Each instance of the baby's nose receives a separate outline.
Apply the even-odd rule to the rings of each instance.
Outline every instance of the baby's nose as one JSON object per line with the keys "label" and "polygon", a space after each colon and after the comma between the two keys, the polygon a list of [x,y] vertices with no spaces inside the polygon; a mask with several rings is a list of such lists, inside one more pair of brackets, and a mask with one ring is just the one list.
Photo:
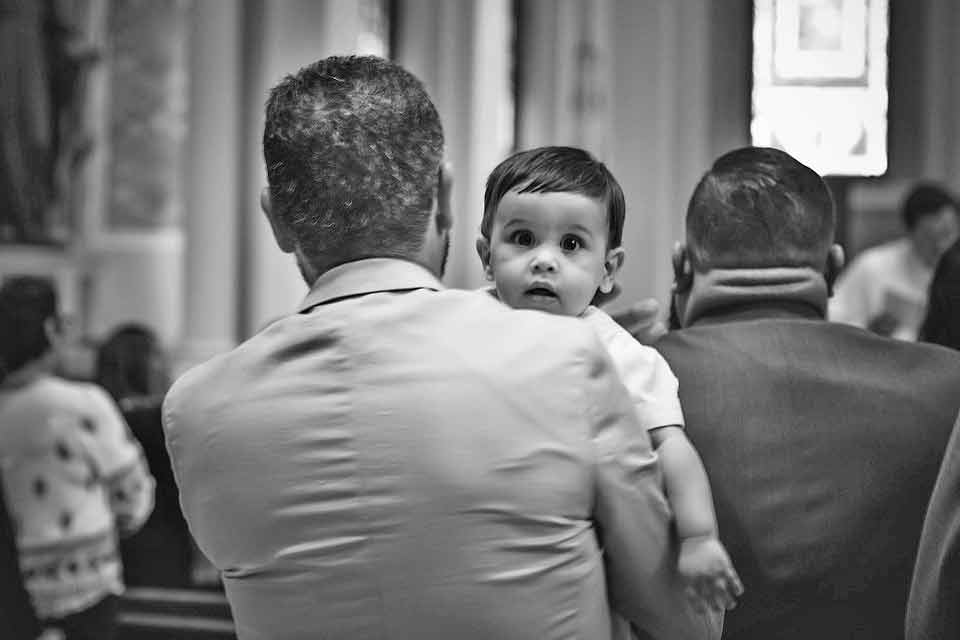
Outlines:
{"label": "baby's nose", "polygon": [[555,272],[557,269],[557,262],[556,257],[552,251],[546,250],[539,250],[534,256],[531,265],[532,269],[535,273],[544,272]]}

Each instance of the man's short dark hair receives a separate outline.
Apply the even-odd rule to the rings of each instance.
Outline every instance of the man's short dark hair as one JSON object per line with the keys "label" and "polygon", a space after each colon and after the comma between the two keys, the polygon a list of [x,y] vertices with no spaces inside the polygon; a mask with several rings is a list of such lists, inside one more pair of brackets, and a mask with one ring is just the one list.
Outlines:
{"label": "man's short dark hair", "polygon": [[740,268],[794,266],[809,266],[822,271],[833,240],[835,227],[835,208],[830,190],[818,174],[783,151],[771,148],[747,147],[732,151],[718,158],[698,183],[689,202],[686,221],[688,249],[693,268],[701,273],[713,268]]}
{"label": "man's short dark hair", "polygon": [[483,217],[481,223],[481,234],[489,240],[497,205],[505,194],[512,190],[522,193],[572,192],[602,201],[607,208],[608,230],[607,248],[615,248],[621,246],[625,212],[625,201],[621,187],[607,167],[583,149],[561,146],[551,146],[532,149],[514,154],[502,162],[491,172],[486,184]]}
{"label": "man's short dark hair", "polygon": [[49,279],[33,276],[13,276],[6,279],[0,286],[0,380],[48,352],[51,346],[45,326],[46,321],[51,318],[57,320],[57,296],[55,288]]}
{"label": "man's short dark hair", "polygon": [[958,209],[956,201],[948,191],[940,186],[933,183],[920,183],[913,188],[903,202],[901,213],[902,219],[907,230],[913,230],[923,217],[938,213],[943,207],[952,207],[956,213]]}
{"label": "man's short dark hair", "polygon": [[438,184],[444,141],[440,118],[421,81],[395,63],[371,56],[336,56],[317,61],[274,86],[267,101],[263,146],[274,217],[284,222],[293,232],[308,260],[328,266],[362,257],[409,257],[421,249]]}

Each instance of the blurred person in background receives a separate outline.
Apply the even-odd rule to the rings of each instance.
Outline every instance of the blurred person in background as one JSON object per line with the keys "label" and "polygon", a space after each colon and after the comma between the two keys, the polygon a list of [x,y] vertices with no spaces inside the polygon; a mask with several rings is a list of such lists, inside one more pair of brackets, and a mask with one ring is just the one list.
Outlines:
{"label": "blurred person in background", "polygon": [[[928,640],[960,637],[960,497],[960,427],[955,426],[926,515],[909,599],[906,628],[908,640]],[[960,350],[960,240],[942,256],[931,282],[927,315],[921,331],[921,340]]]}
{"label": "blurred person in background", "polygon": [[6,500],[15,531],[21,572],[35,611],[45,626],[61,630],[68,640],[113,638],[118,596],[124,590],[117,547],[117,536],[135,532],[148,517],[153,503],[153,480],[148,473],[141,450],[109,395],[94,384],[68,381],[54,375],[62,332],[56,293],[49,280],[27,276],[9,278],[0,288],[0,465]]}
{"label": "blurred person in background", "polygon": [[933,277],[929,291],[927,313],[920,334],[921,340],[960,350],[960,241],[956,241],[942,256]]}
{"label": "blurred person in background", "polygon": [[940,186],[922,182],[913,188],[903,203],[901,214],[907,233],[904,237],[863,251],[837,279],[829,308],[829,318],[834,321],[860,326],[881,335],[910,340],[916,339],[923,319],[927,292],[937,262],[946,249],[960,236],[960,212],[953,196]]}
{"label": "blurred person in background", "polygon": [[157,336],[150,328],[135,323],[117,327],[98,348],[96,363],[96,382],[111,394],[144,451],[150,472],[156,482],[155,507],[146,523],[138,532],[120,542],[125,582],[129,585],[144,585],[170,587],[190,586],[193,551],[192,542],[179,503],[179,495],[174,481],[169,457],[165,445],[161,421],[161,405],[170,382],[167,357]]}

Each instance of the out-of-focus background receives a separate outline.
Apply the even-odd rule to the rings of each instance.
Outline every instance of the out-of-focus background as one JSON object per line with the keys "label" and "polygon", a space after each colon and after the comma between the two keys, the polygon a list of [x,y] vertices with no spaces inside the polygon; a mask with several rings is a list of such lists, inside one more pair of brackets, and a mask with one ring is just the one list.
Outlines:
{"label": "out-of-focus background", "polygon": [[240,341],[273,318],[289,311],[306,290],[290,258],[275,249],[257,203],[265,178],[259,145],[266,92],[283,75],[328,54],[356,52],[390,56],[424,79],[442,114],[455,172],[456,231],[447,284],[468,288],[481,283],[474,248],[486,173],[511,150],[546,144],[584,145],[609,164],[624,186],[628,205],[623,296],[613,307],[650,295],[665,301],[671,278],[669,251],[682,236],[686,199],[699,176],[719,153],[749,143],[782,146],[830,177],[842,218],[840,235],[850,254],[900,233],[897,207],[907,185],[922,177],[960,188],[960,41],[960,4],[951,0],[358,0],[0,0],[0,151],[0,274],[35,271],[55,277],[80,336],[94,342],[119,323],[137,321],[156,329],[179,370]]}

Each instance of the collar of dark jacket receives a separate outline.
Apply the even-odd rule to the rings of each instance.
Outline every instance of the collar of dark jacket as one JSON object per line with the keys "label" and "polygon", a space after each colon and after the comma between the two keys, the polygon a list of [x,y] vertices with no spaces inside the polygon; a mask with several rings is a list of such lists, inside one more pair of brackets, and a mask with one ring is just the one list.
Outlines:
{"label": "collar of dark jacket", "polygon": [[802,267],[780,267],[776,268],[716,269],[696,274],[685,302],[681,298],[679,311],[682,326],[686,327],[703,320],[736,317],[800,316],[821,319],[825,317],[828,295],[827,286],[823,275],[812,268]]}

